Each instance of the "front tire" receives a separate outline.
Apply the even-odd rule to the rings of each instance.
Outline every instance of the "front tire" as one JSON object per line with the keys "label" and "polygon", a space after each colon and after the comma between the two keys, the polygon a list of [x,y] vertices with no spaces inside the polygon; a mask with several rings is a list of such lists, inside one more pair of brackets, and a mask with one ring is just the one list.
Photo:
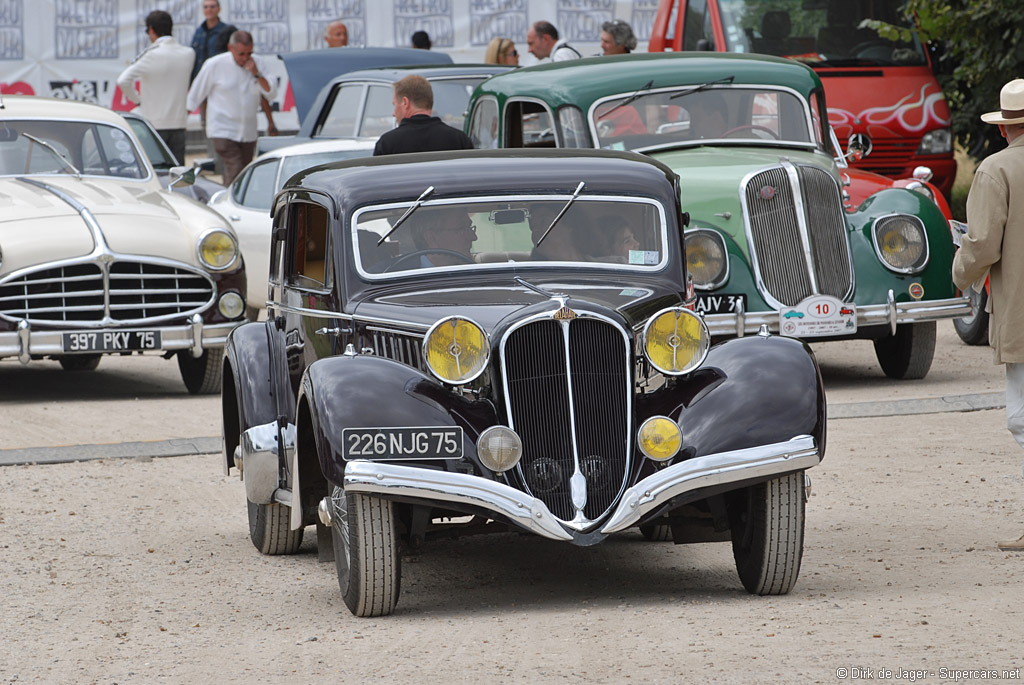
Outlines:
{"label": "front tire", "polygon": [[805,518],[804,475],[801,471],[746,488],[739,496],[735,510],[731,512],[731,528],[733,552],[738,574],[745,589],[751,594],[766,595],[786,595],[796,583],[802,558]]}
{"label": "front tire", "polygon": [[988,298],[987,292],[978,292],[970,287],[968,293],[973,309],[973,314],[969,316],[953,319],[954,328],[962,341],[968,345],[988,345],[989,314],[985,310]]}
{"label": "front tire", "polygon": [[649,541],[660,542],[673,541],[673,536],[671,526],[667,524],[656,524],[653,523],[641,525],[639,528],[644,538]]}
{"label": "front tire", "polygon": [[102,355],[96,354],[88,355],[67,355],[59,357],[58,360],[63,369],[67,371],[91,371],[96,369],[100,362]]}
{"label": "front tire", "polygon": [[263,555],[282,555],[293,554],[299,550],[303,537],[303,529],[292,530],[290,526],[290,508],[280,504],[256,504],[247,500],[250,537],[254,545]]}
{"label": "front tire", "polygon": [[220,391],[223,369],[221,362],[222,349],[217,348],[205,350],[200,358],[193,357],[190,351],[184,350],[177,353],[177,357],[180,374],[190,394],[214,394]]}
{"label": "front tire", "polygon": [[341,487],[335,487],[330,498],[333,518],[331,529],[339,586],[344,600],[353,615],[361,617],[385,616],[392,613],[397,603],[400,591],[400,557],[397,544],[396,523],[392,501],[357,493],[346,493]]}
{"label": "front tire", "polygon": [[903,380],[922,379],[927,375],[933,360],[936,338],[936,321],[898,325],[895,334],[874,341],[876,356],[883,371],[888,377]]}

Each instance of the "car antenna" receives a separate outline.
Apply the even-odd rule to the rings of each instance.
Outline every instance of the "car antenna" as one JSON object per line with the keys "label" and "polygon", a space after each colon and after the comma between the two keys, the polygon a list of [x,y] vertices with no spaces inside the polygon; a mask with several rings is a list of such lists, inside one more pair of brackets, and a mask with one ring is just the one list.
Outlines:
{"label": "car antenna", "polygon": [[403,222],[420,206],[421,206],[427,197],[434,192],[434,186],[429,186],[395,223],[388,232],[381,237],[377,244],[379,246],[392,234],[396,231]]}
{"label": "car antenna", "polygon": [[732,75],[708,82],[702,84],[672,95],[668,98],[671,100],[710,88],[711,86],[726,83],[732,84],[736,76]]}
{"label": "car antenna", "polygon": [[585,185],[583,181],[580,181],[572,196],[561,210],[555,217],[543,235],[539,238],[535,244],[535,247],[539,246],[541,243],[551,231],[557,223],[567,211],[571,205],[575,202]]}
{"label": "car antenna", "polygon": [[80,181],[82,177],[80,171],[69,161],[52,145],[48,142],[28,133],[21,132],[20,135],[41,146],[52,152],[61,162],[71,169]]}
{"label": "car antenna", "polygon": [[653,86],[653,79],[651,79],[631,95],[621,102],[599,116],[598,119],[602,119],[609,116],[613,112],[631,103],[640,97],[640,94],[644,91],[651,89]]}

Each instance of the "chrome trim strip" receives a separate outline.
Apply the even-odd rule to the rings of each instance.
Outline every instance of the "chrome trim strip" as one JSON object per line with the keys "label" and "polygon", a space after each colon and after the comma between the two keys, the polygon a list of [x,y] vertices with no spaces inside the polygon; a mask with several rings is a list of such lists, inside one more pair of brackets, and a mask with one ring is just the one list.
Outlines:
{"label": "chrome trim strip", "polygon": [[28,321],[22,320],[17,323],[17,329],[18,357],[20,362],[25,365],[31,361],[30,350],[31,330]]}
{"label": "chrome trim strip", "polygon": [[[17,180],[44,190],[56,196],[77,211],[91,233],[94,243],[94,248],[90,256],[96,256],[102,253],[112,253],[106,242],[101,229],[94,217],[87,207],[60,189],[32,178],[18,176]],[[109,300],[105,304],[109,307]]]}
{"label": "chrome trim strip", "polygon": [[892,335],[895,335],[897,324],[897,313],[895,303],[894,291],[890,288],[887,293],[887,304],[889,320],[889,323]]}
{"label": "chrome trim strip", "polygon": [[[81,329],[63,328],[58,329],[32,330],[26,323],[25,327],[19,326],[17,331],[0,332],[0,358],[16,356],[20,359],[32,356],[45,356],[65,354],[63,347],[63,332],[81,332]],[[191,324],[169,327],[154,326],[144,329],[161,332],[161,347],[147,352],[174,351],[191,349],[194,343],[193,328]],[[202,329],[202,344],[205,350],[212,347],[225,347],[229,332],[245,321],[240,320],[234,322],[209,325],[204,325]],[[111,328],[116,331],[133,330],[140,330],[140,327]]]}
{"label": "chrome trim strip", "polygon": [[818,464],[822,458],[812,436],[802,435],[783,442],[698,457],[667,467],[644,479],[627,490],[613,514],[601,529],[604,534],[618,532],[636,524],[644,515],[667,503],[674,497],[705,487],[732,483],[752,478],[785,474],[810,468]]}
{"label": "chrome trim strip", "polygon": [[572,539],[542,502],[508,485],[476,476],[401,465],[351,460],[345,467],[344,487],[347,491],[390,496],[416,497],[434,501],[457,503],[481,507],[501,514],[525,529],[550,539],[568,541]]}
{"label": "chrome trim strip", "polygon": [[192,342],[191,353],[194,358],[198,358],[202,356],[203,352],[202,337],[203,322],[201,317],[197,313],[189,319],[192,331]]}

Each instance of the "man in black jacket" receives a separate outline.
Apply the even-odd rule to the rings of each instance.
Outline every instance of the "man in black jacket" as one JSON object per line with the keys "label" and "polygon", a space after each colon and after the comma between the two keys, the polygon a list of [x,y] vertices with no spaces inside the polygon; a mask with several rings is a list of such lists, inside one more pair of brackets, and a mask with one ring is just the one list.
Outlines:
{"label": "man in black jacket", "polygon": [[430,113],[433,107],[433,93],[429,82],[422,76],[410,74],[393,85],[394,117],[399,123],[398,127],[383,134],[375,145],[374,156],[381,155],[445,150],[474,149],[470,138],[460,130],[447,125]]}

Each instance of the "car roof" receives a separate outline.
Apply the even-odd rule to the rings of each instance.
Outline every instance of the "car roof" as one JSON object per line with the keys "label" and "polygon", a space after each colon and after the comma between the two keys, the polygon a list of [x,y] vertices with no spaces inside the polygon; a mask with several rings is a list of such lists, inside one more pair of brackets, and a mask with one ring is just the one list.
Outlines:
{"label": "car roof", "polygon": [[377,138],[351,138],[349,139],[323,139],[290,145],[268,151],[260,155],[259,159],[279,158],[307,154],[313,154],[323,152],[357,150],[374,150]]}
{"label": "car roof", "polygon": [[479,86],[474,97],[492,93],[505,98],[521,95],[542,96],[551,105],[575,104],[586,110],[594,100],[613,94],[632,92],[643,88],[650,80],[652,89],[681,85],[696,85],[732,76],[735,84],[772,84],[791,88],[806,97],[815,89],[822,89],[820,80],[810,67],[788,59],[759,55],[728,53],[644,53],[566,61],[519,69],[495,76]]}
{"label": "car roof", "polygon": [[531,193],[546,195],[573,193],[580,181],[584,183],[583,194],[656,197],[670,206],[678,202],[677,176],[668,166],[637,153],[576,149],[506,149],[435,152],[362,158],[316,167],[293,177],[284,189],[299,185],[306,189],[322,191],[334,197],[343,211],[362,205],[416,199],[430,186],[436,188],[430,199],[488,194]]}
{"label": "car roof", "polygon": [[122,129],[126,127],[125,121],[119,114],[99,105],[71,100],[38,96],[6,95],[1,97],[3,106],[0,110],[0,119],[27,118],[84,120],[108,123]]}

